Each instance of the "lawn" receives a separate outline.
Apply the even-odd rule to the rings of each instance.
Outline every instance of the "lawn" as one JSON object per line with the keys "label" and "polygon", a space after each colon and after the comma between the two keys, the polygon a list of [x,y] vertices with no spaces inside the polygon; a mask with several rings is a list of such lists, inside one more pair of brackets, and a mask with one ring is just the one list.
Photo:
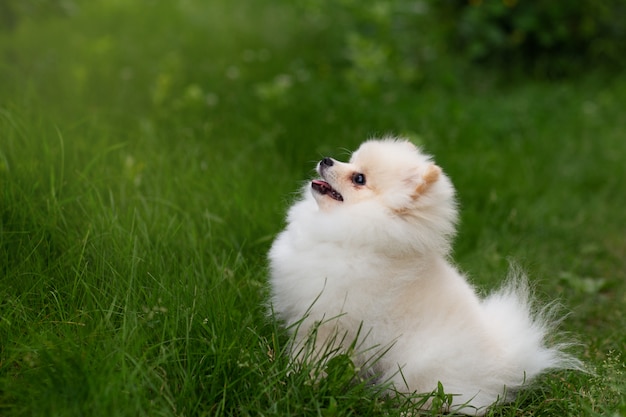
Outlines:
{"label": "lawn", "polygon": [[412,402],[380,395],[379,388],[352,381],[350,362],[335,362],[336,369],[320,381],[311,381],[308,371],[293,371],[283,353],[288,337],[267,311],[267,252],[273,238],[283,227],[285,210],[321,155],[343,158],[365,138],[388,133],[407,136],[431,153],[455,183],[463,212],[453,258],[482,292],[498,286],[513,260],[529,273],[543,300],[559,299],[569,314],[561,327],[580,343],[572,349],[588,366],[590,373],[562,372],[546,375],[511,405],[493,408],[493,416],[574,415],[626,415],[626,194],[625,79],[597,69],[575,77],[548,80],[507,76],[492,70],[470,69],[447,57],[420,61],[419,71],[384,54],[385,49],[356,33],[339,9],[335,21],[316,8],[323,1],[309,1],[297,6],[275,1],[93,1],[23,2],[0,31],[0,404],[0,416],[407,415]]}

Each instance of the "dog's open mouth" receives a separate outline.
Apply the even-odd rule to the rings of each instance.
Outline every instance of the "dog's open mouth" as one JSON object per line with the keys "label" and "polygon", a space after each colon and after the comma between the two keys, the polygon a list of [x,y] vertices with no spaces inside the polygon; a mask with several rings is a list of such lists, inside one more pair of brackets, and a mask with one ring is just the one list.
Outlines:
{"label": "dog's open mouth", "polygon": [[327,195],[332,198],[338,201],[342,202],[343,198],[341,194],[334,189],[328,182],[321,180],[313,180],[311,184],[312,188],[317,192],[323,195]]}

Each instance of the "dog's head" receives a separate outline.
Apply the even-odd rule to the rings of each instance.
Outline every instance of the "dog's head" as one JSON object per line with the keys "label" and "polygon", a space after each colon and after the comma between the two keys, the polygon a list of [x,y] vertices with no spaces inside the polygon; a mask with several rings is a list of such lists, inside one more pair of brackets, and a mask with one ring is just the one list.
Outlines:
{"label": "dog's head", "polygon": [[449,184],[441,169],[431,161],[430,157],[421,153],[418,148],[406,140],[384,139],[367,141],[355,152],[347,164],[328,157],[321,160],[316,169],[321,178],[312,181],[311,185],[314,196],[321,210],[326,211],[342,206],[355,204],[366,201],[376,201],[394,212],[401,213],[408,212],[418,205],[420,199],[430,193],[431,188],[436,188],[439,182]]}
{"label": "dog's head", "polygon": [[[337,239],[345,244],[349,240],[354,240],[357,245],[374,244],[378,250],[387,250],[395,253],[411,251],[423,252],[433,250],[444,253],[449,251],[451,238],[455,233],[457,210],[452,184],[439,166],[435,165],[430,156],[424,154],[409,141],[393,138],[364,142],[346,163],[330,158],[323,158],[316,167],[321,178],[311,181],[312,193],[319,209],[315,227],[320,228],[310,233],[319,233],[323,240]],[[300,214],[295,209],[293,219]]]}

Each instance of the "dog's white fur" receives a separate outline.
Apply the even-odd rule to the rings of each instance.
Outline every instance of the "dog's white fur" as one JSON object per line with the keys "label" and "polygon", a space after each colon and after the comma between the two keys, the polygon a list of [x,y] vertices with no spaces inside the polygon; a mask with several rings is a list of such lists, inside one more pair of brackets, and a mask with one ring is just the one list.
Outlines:
{"label": "dog's white fur", "polygon": [[[317,191],[307,184],[300,199],[289,210],[286,229],[275,240],[270,252],[272,303],[275,312],[294,332],[296,345],[304,343],[314,329],[317,336],[316,348],[320,351],[334,343],[344,351],[357,335],[361,349],[369,352],[376,348],[385,352],[371,369],[382,380],[391,380],[399,391],[423,393],[434,391],[440,381],[447,393],[455,395],[448,409],[470,414],[483,414],[489,405],[511,398],[511,393],[545,370],[556,368],[580,368],[580,362],[563,352],[563,344],[549,346],[546,340],[556,324],[548,309],[538,310],[534,307],[525,277],[515,273],[500,290],[483,299],[449,261],[450,243],[455,231],[457,212],[453,187],[449,179],[431,159],[408,141],[391,138],[364,142],[347,164],[328,158],[318,164],[318,172],[326,183],[342,196],[343,202],[333,198],[327,190]],[[365,184],[358,183],[354,174],[364,174]],[[365,361],[365,355],[354,354],[357,364]]]}

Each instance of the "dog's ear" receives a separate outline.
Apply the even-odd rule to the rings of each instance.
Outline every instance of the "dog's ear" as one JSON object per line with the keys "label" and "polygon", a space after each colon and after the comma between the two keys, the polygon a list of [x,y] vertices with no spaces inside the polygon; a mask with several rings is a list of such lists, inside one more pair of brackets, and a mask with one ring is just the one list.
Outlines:
{"label": "dog's ear", "polygon": [[422,176],[422,180],[420,184],[416,187],[413,194],[413,198],[415,199],[426,192],[430,186],[438,180],[442,172],[441,168],[434,164],[430,164],[427,168]]}

